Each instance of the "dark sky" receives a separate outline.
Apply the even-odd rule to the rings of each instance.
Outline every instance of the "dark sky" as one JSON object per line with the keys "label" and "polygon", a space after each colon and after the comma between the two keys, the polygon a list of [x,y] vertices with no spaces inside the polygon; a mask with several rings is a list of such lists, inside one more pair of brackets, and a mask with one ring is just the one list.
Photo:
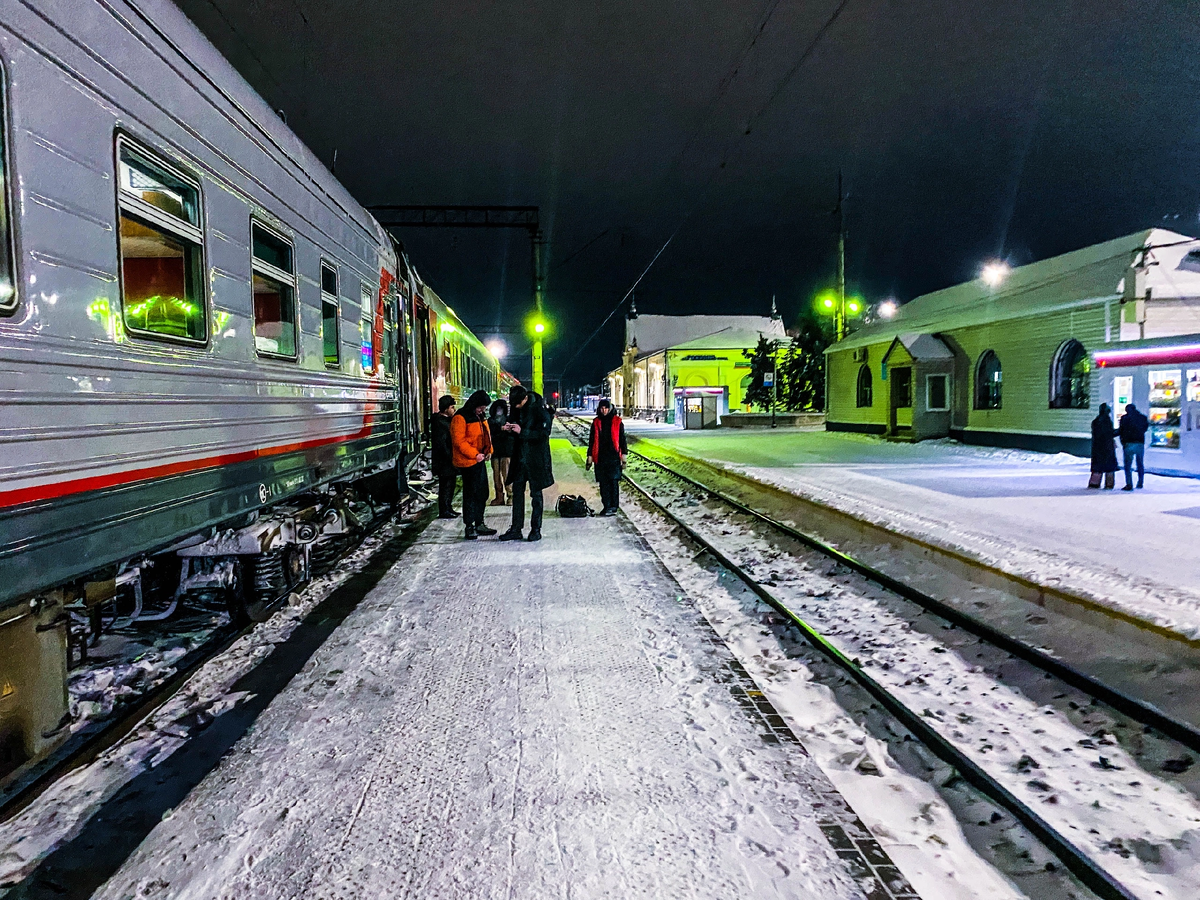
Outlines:
{"label": "dark sky", "polygon": [[[1200,4],[1190,0],[1003,0],[850,0],[807,58],[803,56],[842,0],[404,0],[176,0],[180,6],[323,160],[338,152],[337,175],[364,205],[395,203],[527,204],[539,206],[549,245],[548,305],[559,339],[547,348],[547,375],[560,372],[672,233],[679,233],[636,292],[640,311],[665,313],[767,313],[774,293],[789,326],[835,276],[835,238],[831,224],[839,167],[847,181],[848,286],[873,302],[891,295],[903,300],[974,276],[982,260],[1000,254],[1016,265],[1157,224],[1200,234]],[[409,230],[401,235],[419,271],[481,337],[519,327],[530,306],[530,252],[525,231]],[[594,380],[618,362],[622,315],[618,313],[564,373],[568,382]]]}

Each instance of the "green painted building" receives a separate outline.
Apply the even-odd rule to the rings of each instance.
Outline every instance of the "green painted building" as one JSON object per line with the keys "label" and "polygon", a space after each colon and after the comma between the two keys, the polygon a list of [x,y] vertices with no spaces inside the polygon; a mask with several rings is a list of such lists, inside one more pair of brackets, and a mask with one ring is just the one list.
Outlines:
{"label": "green painted building", "polygon": [[1014,269],[993,286],[979,279],[919,297],[902,306],[892,319],[869,324],[827,350],[827,430],[869,432],[909,441],[950,436],[965,442],[1086,454],[1090,445],[1090,423],[1100,402],[1098,380],[1092,373],[1092,352],[1123,341],[1200,332],[1200,241],[1155,228]]}
{"label": "green painted building", "polygon": [[744,398],[750,382],[750,363],[744,352],[756,348],[761,335],[785,345],[788,339],[779,316],[670,316],[638,315],[634,308],[626,322],[626,339],[622,365],[607,375],[609,394],[625,415],[695,427],[708,427],[718,424],[722,416],[745,408]]}

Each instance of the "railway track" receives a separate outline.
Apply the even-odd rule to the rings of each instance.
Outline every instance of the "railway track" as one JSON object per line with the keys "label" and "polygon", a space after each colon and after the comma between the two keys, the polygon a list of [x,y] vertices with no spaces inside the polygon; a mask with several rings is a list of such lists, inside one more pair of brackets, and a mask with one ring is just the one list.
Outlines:
{"label": "railway track", "polygon": [[[796,629],[807,643],[844,672],[929,750],[985,796],[1012,815],[1096,895],[1107,900],[1125,900],[1138,896],[1047,820],[929,722],[928,710],[918,711],[865,669],[860,660],[847,654],[759,578],[734,558],[736,551],[724,550],[674,511],[627,468],[623,478],[660,515]],[[1200,731],[1188,723],[1170,717],[1152,705],[1116,689],[1068,665],[1041,650],[1013,638],[922,591],[812,536],[777,520],[744,503],[632,449],[628,452],[636,467],[683,484],[688,492],[699,492],[777,536],[799,544],[951,625],[1014,657],[1187,748],[1200,751]],[[564,427],[577,441],[587,442],[577,423],[564,420]]]}
{"label": "railway track", "polygon": [[[244,624],[220,626],[200,645],[190,651],[174,665],[172,674],[105,718],[90,722],[46,756],[27,765],[0,788],[0,823],[11,819],[36,800],[40,794],[64,775],[90,762],[135,729],[137,725],[176,696],[193,675],[259,625],[259,621],[250,621]],[[336,561],[344,560],[387,523],[393,521],[393,514],[380,515],[351,543],[344,547]],[[428,520],[427,511],[407,527],[416,528]],[[279,607],[277,603],[272,606],[273,611]]]}

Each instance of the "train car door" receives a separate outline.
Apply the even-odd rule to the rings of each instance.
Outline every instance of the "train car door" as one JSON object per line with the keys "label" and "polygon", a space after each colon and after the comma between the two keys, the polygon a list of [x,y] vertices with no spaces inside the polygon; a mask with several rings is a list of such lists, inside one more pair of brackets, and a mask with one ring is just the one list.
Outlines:
{"label": "train car door", "polygon": [[432,369],[432,356],[430,319],[431,313],[425,303],[418,296],[414,298],[414,315],[418,381],[415,393],[418,397],[418,413],[420,417],[422,432],[427,438],[430,433],[431,417],[435,401],[434,394],[436,390],[435,375]]}

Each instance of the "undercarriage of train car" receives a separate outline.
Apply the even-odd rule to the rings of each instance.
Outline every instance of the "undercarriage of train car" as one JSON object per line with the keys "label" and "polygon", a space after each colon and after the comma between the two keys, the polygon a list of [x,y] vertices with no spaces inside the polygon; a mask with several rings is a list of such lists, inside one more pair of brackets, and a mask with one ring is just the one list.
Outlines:
{"label": "undercarriage of train car", "polygon": [[397,509],[397,470],[392,467],[351,482],[326,485],[194,535],[154,553],[128,559],[0,611],[0,789],[23,764],[45,755],[69,736],[85,717],[106,715],[171,673],[171,662],[218,630],[228,631],[254,621],[264,621],[311,579],[330,573],[345,554]]}

